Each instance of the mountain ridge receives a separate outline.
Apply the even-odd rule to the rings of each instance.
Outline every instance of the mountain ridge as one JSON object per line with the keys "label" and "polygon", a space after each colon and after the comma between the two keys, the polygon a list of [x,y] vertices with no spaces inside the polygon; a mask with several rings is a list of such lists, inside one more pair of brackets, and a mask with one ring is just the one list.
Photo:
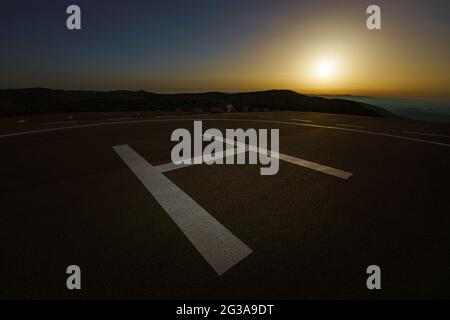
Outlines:
{"label": "mountain ridge", "polygon": [[193,111],[197,110],[210,111],[225,110],[227,105],[233,105],[238,111],[255,111],[259,109],[301,111],[320,112],[391,118],[396,116],[388,111],[369,104],[342,99],[330,99],[318,97],[312,97],[289,90],[274,90],[232,93],[216,92],[190,93],[178,93],[164,94],[140,90],[136,91],[123,90],[105,91],[77,90],[57,90],[46,88],[26,88],[24,89],[0,89],[0,116],[7,116],[62,112],[133,111],[149,111],[156,110],[165,111],[178,110]]}

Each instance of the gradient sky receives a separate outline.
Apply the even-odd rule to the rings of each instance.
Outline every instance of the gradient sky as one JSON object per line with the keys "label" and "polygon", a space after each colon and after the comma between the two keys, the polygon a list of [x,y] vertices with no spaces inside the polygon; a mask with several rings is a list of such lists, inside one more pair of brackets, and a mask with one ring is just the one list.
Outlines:
{"label": "gradient sky", "polygon": [[[387,1],[343,0],[311,0],[307,1],[267,0],[131,0],[127,1],[83,0],[25,1],[2,1],[0,13],[1,56],[0,63],[0,88],[46,87],[64,89],[84,89],[107,90],[126,89],[162,92],[215,91],[243,91],[273,89],[290,89],[305,93],[369,95],[374,96],[428,98],[450,98],[450,0],[391,0]],[[366,7],[371,4],[378,4],[382,9],[383,30],[370,32],[366,27]],[[78,4],[82,10],[82,30],[74,32],[66,29],[66,7],[71,4]],[[316,76],[322,61],[332,61],[335,71],[326,79]]]}

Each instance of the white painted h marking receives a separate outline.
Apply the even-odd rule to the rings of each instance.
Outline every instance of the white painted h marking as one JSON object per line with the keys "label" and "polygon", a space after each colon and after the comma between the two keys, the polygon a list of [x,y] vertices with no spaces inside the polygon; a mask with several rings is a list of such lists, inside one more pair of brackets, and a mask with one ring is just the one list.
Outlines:
{"label": "white painted h marking", "polygon": [[216,272],[220,276],[250,254],[252,250],[234,235],[197,203],[165,176],[161,172],[158,168],[154,167],[127,145],[112,147],[116,152],[143,184],[161,206],[168,214],[185,235]]}

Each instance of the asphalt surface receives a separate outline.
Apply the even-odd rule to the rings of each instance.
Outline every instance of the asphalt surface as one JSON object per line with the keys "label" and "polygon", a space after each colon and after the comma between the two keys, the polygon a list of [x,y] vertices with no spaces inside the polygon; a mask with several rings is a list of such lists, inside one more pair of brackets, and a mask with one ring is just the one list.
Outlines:
{"label": "asphalt surface", "polygon": [[[450,299],[450,210],[449,193],[450,171],[450,126],[409,121],[295,112],[272,112],[268,113],[160,116],[136,114],[87,116],[74,114],[69,117],[58,115],[3,119],[0,125],[0,275],[0,298],[40,298],[239,299],[324,299],[435,298]],[[171,132],[178,128],[193,129],[193,119],[203,119],[203,128],[257,128],[280,129],[280,152],[289,155],[354,173],[349,179],[341,179],[281,160],[279,173],[274,176],[260,176],[260,165],[197,165],[165,173],[167,177],[253,251],[220,277],[114,150],[113,146],[128,145],[151,165],[156,166],[170,162]],[[82,269],[82,290],[69,291],[66,287],[66,267],[77,264]],[[366,268],[370,265],[381,266],[382,290],[368,290]]]}

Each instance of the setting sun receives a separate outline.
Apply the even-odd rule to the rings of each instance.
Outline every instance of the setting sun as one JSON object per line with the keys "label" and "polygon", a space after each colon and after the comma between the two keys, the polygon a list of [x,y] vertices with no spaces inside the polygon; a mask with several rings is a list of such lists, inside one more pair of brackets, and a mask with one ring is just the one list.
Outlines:
{"label": "setting sun", "polygon": [[328,60],[322,60],[317,63],[315,67],[315,76],[319,79],[325,79],[323,80],[330,79],[335,73],[336,69],[336,65],[334,61],[332,60],[326,59]]}

